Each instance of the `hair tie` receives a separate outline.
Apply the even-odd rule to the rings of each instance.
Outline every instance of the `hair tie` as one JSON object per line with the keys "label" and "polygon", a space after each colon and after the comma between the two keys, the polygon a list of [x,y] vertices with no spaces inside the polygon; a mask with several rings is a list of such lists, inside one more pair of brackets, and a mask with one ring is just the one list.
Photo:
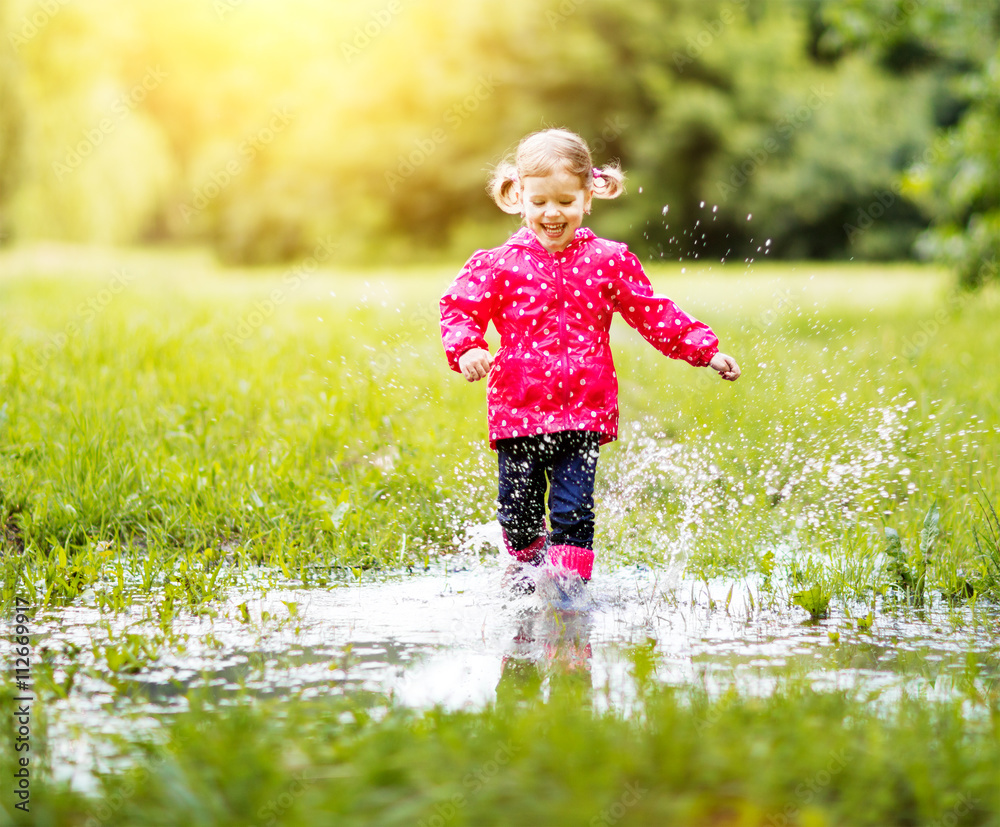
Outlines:
{"label": "hair tie", "polygon": [[603,179],[604,177],[602,171],[598,168],[594,167],[592,170],[592,174],[594,178],[598,178]]}

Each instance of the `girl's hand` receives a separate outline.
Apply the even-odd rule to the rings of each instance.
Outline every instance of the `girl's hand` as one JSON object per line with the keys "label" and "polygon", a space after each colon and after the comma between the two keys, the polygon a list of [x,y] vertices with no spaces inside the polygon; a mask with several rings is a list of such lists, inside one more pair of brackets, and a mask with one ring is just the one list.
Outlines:
{"label": "girl's hand", "polygon": [[741,373],[739,366],[732,357],[722,353],[717,353],[710,362],[709,367],[718,372],[721,378],[730,381],[734,381],[740,377]]}
{"label": "girl's hand", "polygon": [[492,354],[487,349],[474,348],[465,352],[459,359],[459,367],[463,376],[470,382],[477,381],[487,376],[494,361]]}

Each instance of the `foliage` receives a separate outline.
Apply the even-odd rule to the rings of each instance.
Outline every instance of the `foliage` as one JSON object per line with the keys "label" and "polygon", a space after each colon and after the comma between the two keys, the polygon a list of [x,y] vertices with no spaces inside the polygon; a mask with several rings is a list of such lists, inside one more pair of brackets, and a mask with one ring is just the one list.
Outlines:
{"label": "foliage", "polygon": [[[21,99],[18,67],[12,56],[5,50],[0,48],[0,127],[0,244],[4,243],[10,234],[8,208],[11,195],[18,183],[20,160],[19,154],[23,143],[24,104]],[[0,32],[5,31],[8,14],[9,0],[3,0],[0,4]]]}
{"label": "foliage", "polygon": [[[232,281],[197,259],[173,258],[158,275],[155,258],[140,258],[116,267],[102,264],[71,282],[63,276],[4,280],[0,367],[4,401],[0,410],[0,521],[5,527],[4,544],[18,545],[24,554],[3,556],[18,575],[40,599],[70,601],[96,582],[113,563],[123,566],[130,582],[167,585],[181,602],[197,604],[220,595],[225,579],[217,580],[219,562],[241,566],[267,563],[299,578],[326,580],[345,567],[415,564],[431,545],[450,540],[449,515],[439,506],[456,488],[438,457],[468,453],[467,443],[440,417],[441,409],[464,410],[458,399],[437,339],[434,295],[396,293],[405,305],[387,312],[370,305],[364,278],[310,278],[317,262],[298,269]],[[422,389],[402,417],[400,396],[413,382]]]}
{"label": "foliage", "polygon": [[[113,744],[116,760],[87,795],[60,781],[44,726],[46,705],[71,696],[111,693],[113,710],[167,657],[183,657],[189,612],[232,611],[247,628],[266,621],[244,602],[224,607],[236,579],[323,586],[348,567],[407,568],[454,549],[457,530],[490,519],[494,492],[482,418],[483,392],[449,373],[440,350],[434,301],[453,271],[347,272],[304,262],[289,270],[223,271],[193,254],[63,252],[46,247],[3,254],[0,284],[0,599],[29,595],[44,629],[46,607],[63,604],[114,614],[114,622],[58,652],[40,645],[33,678],[39,700],[33,711],[32,815],[36,824],[434,824],[549,823],[764,824],[992,823],[1000,806],[995,781],[999,712],[988,652],[969,655],[947,701],[933,666],[926,695],[826,693],[787,680],[765,698],[712,686],[661,687],[654,643],[631,653],[637,697],[625,713],[572,672],[551,674],[544,702],[537,669],[513,670],[497,705],[483,711],[406,711],[381,698],[198,700],[146,739],[121,738]],[[809,591],[808,607],[840,616],[825,623],[832,657],[847,667],[884,645],[857,642],[883,620],[896,574],[954,600],[1000,595],[997,543],[997,375],[981,370],[978,354],[1000,346],[996,317],[1000,293],[988,287],[973,300],[948,298],[944,274],[921,267],[759,267],[650,268],[655,286],[713,325],[741,358],[746,377],[734,386],[662,358],[615,323],[615,344],[624,418],[640,425],[602,452],[599,543],[660,567],[665,549],[680,545],[686,569],[713,581],[761,577],[758,608]],[[295,602],[277,610],[291,627],[298,622]],[[11,777],[13,751],[0,751],[0,771]],[[9,686],[0,696],[9,717],[16,708]],[[149,724],[150,704],[139,703],[135,713]],[[730,595],[709,611],[730,612]]]}
{"label": "foliage", "polygon": [[699,0],[606,0],[491,3],[461,0],[328,4],[299,0],[279,5],[231,0],[183,0],[165,5],[106,0],[41,8],[29,0],[8,0],[6,58],[16,71],[0,68],[0,84],[13,84],[30,107],[3,109],[12,134],[0,146],[17,147],[17,180],[9,220],[13,237],[133,243],[144,239],[210,243],[226,261],[260,263],[305,256],[326,234],[335,236],[343,259],[356,262],[463,253],[498,242],[512,226],[483,193],[487,169],[524,134],[544,126],[567,125],[592,142],[598,163],[619,157],[629,175],[629,195],[594,212],[595,230],[629,242],[645,257],[727,258],[770,239],[778,257],[904,257],[928,219],[894,190],[898,174],[925,150],[938,119],[934,106],[944,94],[939,68],[914,66],[904,76],[864,53],[830,47],[831,31],[815,2]]}
{"label": "foliage", "polygon": [[[192,255],[66,256],[43,250],[6,255],[0,291],[0,499],[5,603],[21,582],[42,601],[71,604],[92,587],[110,609],[154,585],[177,607],[211,604],[227,591],[233,570],[263,564],[291,579],[322,583],[355,569],[411,567],[454,547],[465,526],[491,520],[495,491],[493,459],[485,445],[481,389],[455,380],[440,351],[436,301],[449,273],[316,271],[318,258],[283,271],[225,272]],[[976,496],[995,498],[1000,486],[994,467],[997,378],[980,370],[970,348],[996,346],[996,294],[987,290],[975,301],[942,299],[942,276],[919,268],[794,270],[772,266],[753,273],[651,269],[656,286],[712,325],[745,367],[747,381],[725,386],[703,372],[668,362],[615,324],[623,440],[601,452],[599,543],[614,547],[622,558],[662,565],[675,554],[704,580],[763,575],[765,599],[791,601],[794,594],[820,584],[832,607],[870,600],[896,586],[923,594],[993,594],[998,580],[975,549]],[[898,532],[898,544],[886,557],[885,525]]]}
{"label": "foliage", "polygon": [[814,585],[806,589],[793,593],[792,602],[796,605],[806,610],[814,620],[828,617],[832,593],[820,585]]}
{"label": "foliage", "polygon": [[977,526],[974,530],[975,545],[979,554],[983,574],[981,587],[983,591],[995,598],[1000,597],[1000,516],[990,499],[984,495],[981,503],[984,526]]}
{"label": "foliage", "polygon": [[909,157],[909,165],[901,179],[901,192],[933,218],[933,227],[920,238],[918,250],[955,268],[963,285],[972,288],[997,277],[1000,258],[1000,152],[996,138],[1000,125],[1000,3],[974,1],[913,3],[872,0],[830,0],[824,10],[831,27],[828,38],[840,49],[862,48],[894,72],[909,76],[932,68],[942,87],[933,98],[941,133],[921,151]]}
{"label": "foliage", "polygon": [[733,690],[712,697],[703,690],[650,687],[637,700],[634,716],[594,712],[571,683],[548,700],[471,712],[436,710],[420,713],[343,698],[249,702],[215,708],[195,698],[189,710],[173,715],[165,739],[127,746],[132,767],[100,778],[98,795],[88,799],[46,779],[36,779],[33,809],[41,823],[85,823],[88,817],[122,825],[308,825],[320,818],[341,825],[645,824],[684,825],[734,824],[865,825],[946,823],[964,825],[993,823],[1000,806],[995,778],[998,749],[996,705],[977,703],[984,714],[972,722],[962,715],[962,702],[903,697],[890,712],[845,692],[815,692],[789,681],[765,698],[746,697]]}
{"label": "foliage", "polygon": [[956,269],[963,284],[971,288],[997,278],[1000,267],[1000,147],[996,138],[1000,131],[1000,47],[977,76],[969,78],[966,87],[970,100],[969,110],[954,129],[937,162],[912,169],[906,183],[915,199],[935,200],[935,227],[923,236],[922,248],[926,253],[950,264]]}

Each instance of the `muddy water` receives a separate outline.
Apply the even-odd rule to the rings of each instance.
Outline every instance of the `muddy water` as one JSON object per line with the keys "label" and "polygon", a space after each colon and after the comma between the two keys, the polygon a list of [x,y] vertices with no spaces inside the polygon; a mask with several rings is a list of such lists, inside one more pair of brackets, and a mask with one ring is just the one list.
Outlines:
{"label": "muddy water", "polygon": [[550,576],[541,572],[535,594],[511,598],[501,585],[507,562],[496,556],[470,553],[447,559],[429,572],[388,576],[327,588],[298,588],[291,584],[237,589],[214,615],[187,616],[173,623],[174,642],[139,653],[132,667],[112,669],[106,650],[135,635],[152,642],[158,633],[140,605],[115,617],[84,606],[48,611],[35,617],[36,644],[47,647],[57,681],[64,680],[73,666],[80,666],[67,699],[48,702],[53,766],[85,789],[91,769],[115,766],[115,757],[102,735],[156,733],[165,714],[186,708],[189,690],[204,686],[223,699],[244,690],[263,695],[299,694],[309,697],[348,692],[388,693],[399,703],[416,707],[480,707],[512,695],[547,697],[567,671],[585,681],[597,709],[617,708],[627,713],[636,692],[630,650],[640,646],[655,657],[655,679],[673,685],[699,684],[714,694],[734,686],[745,693],[765,693],[791,675],[819,689],[846,688],[889,703],[904,691],[934,697],[996,692],[1000,681],[1000,621],[995,610],[939,606],[919,612],[907,607],[880,605],[871,631],[860,631],[855,621],[840,612],[814,624],[799,609],[770,608],[752,583],[708,585],[639,567],[597,568],[591,584],[568,596],[556,590]]}

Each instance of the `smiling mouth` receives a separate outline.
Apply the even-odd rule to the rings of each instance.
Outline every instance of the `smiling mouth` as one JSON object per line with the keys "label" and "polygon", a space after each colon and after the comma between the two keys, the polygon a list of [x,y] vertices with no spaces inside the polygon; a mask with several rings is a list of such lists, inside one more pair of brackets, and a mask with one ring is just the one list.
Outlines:
{"label": "smiling mouth", "polygon": [[567,226],[567,223],[550,224],[546,223],[542,223],[542,227],[546,234],[551,237],[557,237],[563,234]]}

